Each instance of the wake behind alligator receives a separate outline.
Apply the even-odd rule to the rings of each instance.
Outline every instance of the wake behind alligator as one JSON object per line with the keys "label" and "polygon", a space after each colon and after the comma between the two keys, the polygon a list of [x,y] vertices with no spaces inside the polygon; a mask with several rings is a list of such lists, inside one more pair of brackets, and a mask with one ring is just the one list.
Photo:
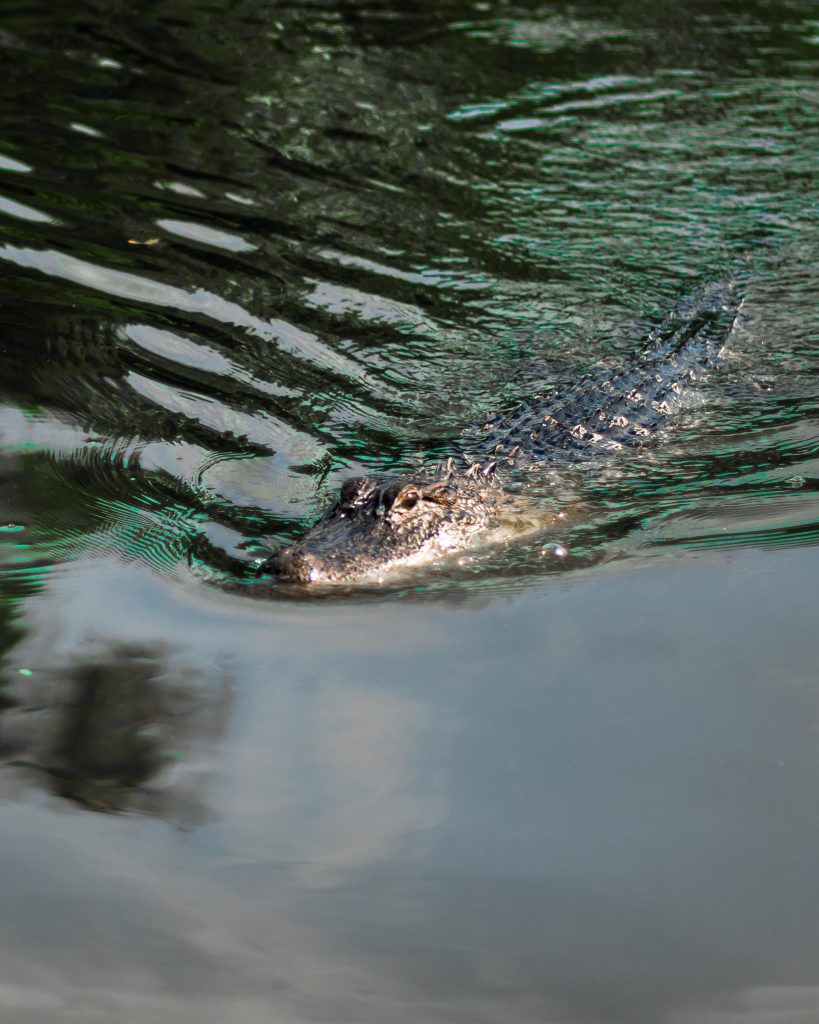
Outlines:
{"label": "wake behind alligator", "polygon": [[382,580],[390,571],[445,557],[485,541],[511,501],[510,484],[516,474],[536,472],[587,459],[605,457],[647,443],[660,426],[681,406],[689,389],[718,360],[737,317],[740,301],[737,284],[721,283],[691,294],[647,335],[639,352],[616,371],[603,368],[572,385],[530,398],[509,414],[496,417],[478,431],[478,440],[462,458],[409,473],[351,478],[342,484],[338,499],[298,542],[271,557],[261,569],[284,580],[308,584],[350,583]]}

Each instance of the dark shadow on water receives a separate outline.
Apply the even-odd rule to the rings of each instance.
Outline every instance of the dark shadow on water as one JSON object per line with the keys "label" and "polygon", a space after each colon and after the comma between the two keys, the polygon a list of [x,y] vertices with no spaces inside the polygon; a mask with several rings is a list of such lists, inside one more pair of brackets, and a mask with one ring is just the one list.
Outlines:
{"label": "dark shadow on water", "polygon": [[209,815],[207,793],[208,765],[225,729],[230,709],[231,682],[226,676],[214,687],[178,665],[158,645],[96,644],[72,665],[56,666],[48,674],[19,670],[4,690],[4,706],[0,714],[0,747],[6,767],[17,768],[27,781],[43,785],[52,792],[95,811],[136,812],[161,817],[187,827],[204,822]]}

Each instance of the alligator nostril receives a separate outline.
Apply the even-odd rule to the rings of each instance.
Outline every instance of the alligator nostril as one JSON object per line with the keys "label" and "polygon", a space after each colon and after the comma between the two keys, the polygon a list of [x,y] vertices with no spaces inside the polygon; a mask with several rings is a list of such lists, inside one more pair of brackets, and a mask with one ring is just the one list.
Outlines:
{"label": "alligator nostril", "polygon": [[294,582],[313,582],[322,578],[326,571],[326,564],[320,557],[313,554],[292,549],[285,549],[274,556],[266,562],[264,568],[284,580]]}

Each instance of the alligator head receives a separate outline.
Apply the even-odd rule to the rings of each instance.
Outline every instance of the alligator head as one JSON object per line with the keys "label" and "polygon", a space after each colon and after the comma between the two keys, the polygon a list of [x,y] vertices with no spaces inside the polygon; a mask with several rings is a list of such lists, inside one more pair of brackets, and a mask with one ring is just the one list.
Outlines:
{"label": "alligator head", "polygon": [[360,477],[347,480],[342,486],[338,500],[311,528],[301,540],[272,557],[263,568],[284,580],[303,583],[347,583],[379,579],[389,570],[433,559],[445,553],[466,547],[474,535],[486,528],[497,506],[499,491],[491,478],[494,470],[493,464],[490,472],[476,465],[469,473],[424,474],[395,477]]}

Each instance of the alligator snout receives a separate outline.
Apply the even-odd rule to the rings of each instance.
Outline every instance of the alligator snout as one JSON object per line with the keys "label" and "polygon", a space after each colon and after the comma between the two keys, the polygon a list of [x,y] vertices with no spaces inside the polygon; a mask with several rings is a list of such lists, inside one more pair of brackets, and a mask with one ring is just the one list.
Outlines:
{"label": "alligator snout", "polygon": [[295,548],[287,548],[270,558],[265,564],[265,571],[270,571],[284,581],[306,583],[319,582],[328,578],[328,566],[325,560],[313,553],[300,551]]}

